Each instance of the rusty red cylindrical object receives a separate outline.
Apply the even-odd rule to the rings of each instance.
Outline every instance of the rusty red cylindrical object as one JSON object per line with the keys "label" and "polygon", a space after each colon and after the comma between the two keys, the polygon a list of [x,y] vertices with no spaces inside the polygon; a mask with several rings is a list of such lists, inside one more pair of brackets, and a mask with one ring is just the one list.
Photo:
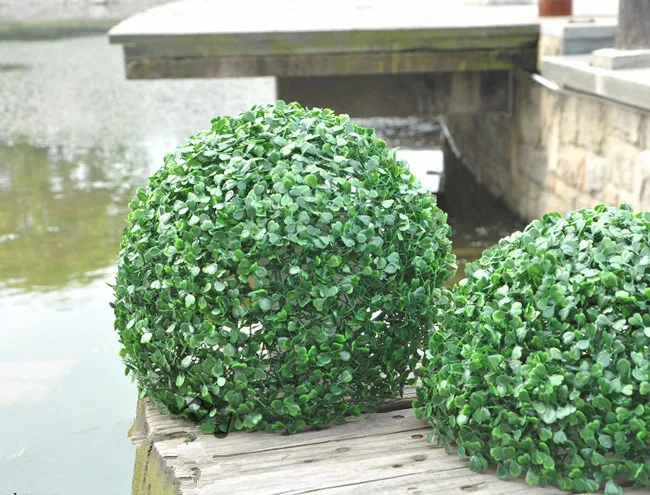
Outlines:
{"label": "rusty red cylindrical object", "polygon": [[572,15],[573,0],[539,0],[539,16],[541,17],[564,16],[568,16]]}

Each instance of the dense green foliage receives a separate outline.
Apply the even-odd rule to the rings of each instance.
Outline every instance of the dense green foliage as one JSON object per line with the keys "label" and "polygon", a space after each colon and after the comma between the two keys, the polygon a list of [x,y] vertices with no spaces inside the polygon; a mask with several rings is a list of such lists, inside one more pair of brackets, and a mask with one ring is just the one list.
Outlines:
{"label": "dense green foliage", "polygon": [[373,132],[351,123],[347,116],[281,103],[259,107],[235,117],[216,118],[209,131],[199,133],[169,156],[132,203],[119,260],[115,303],[116,325],[127,370],[136,377],[141,391],[173,413],[201,422],[204,432],[232,429],[286,429],[292,433],[308,425],[325,424],[367,411],[401,392],[433,324],[443,284],[455,270],[445,215],[437,208],[435,200]]}
{"label": "dense green foliage", "polygon": [[563,489],[592,492],[603,486],[607,495],[621,494],[620,481],[632,481],[637,485],[650,486],[650,213],[633,213],[626,205],[619,209],[599,206],[592,210],[573,211],[566,218],[550,213],[521,231],[503,239],[467,268],[467,279],[453,290],[445,318],[431,338],[422,368],[417,371],[422,382],[415,405],[417,416],[427,418],[435,429],[431,434],[448,446],[456,441],[460,457],[469,456],[471,469],[482,470],[494,462],[500,479],[523,474],[530,484],[554,484]]}

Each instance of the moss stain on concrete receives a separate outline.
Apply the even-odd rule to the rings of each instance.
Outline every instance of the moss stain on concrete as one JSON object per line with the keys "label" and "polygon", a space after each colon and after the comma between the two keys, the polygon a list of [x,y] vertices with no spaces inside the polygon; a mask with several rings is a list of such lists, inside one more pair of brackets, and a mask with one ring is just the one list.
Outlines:
{"label": "moss stain on concrete", "polygon": [[169,479],[166,475],[160,460],[149,441],[143,441],[137,449],[136,452],[132,490],[133,495],[179,495],[180,491],[178,485]]}
{"label": "moss stain on concrete", "polygon": [[134,465],[134,470],[132,482],[132,495],[176,495],[180,494],[178,485],[169,477],[168,477],[163,463],[150,440],[145,438],[146,432],[146,414],[144,400],[138,400],[137,411],[133,424],[129,430],[129,436],[137,446]]}

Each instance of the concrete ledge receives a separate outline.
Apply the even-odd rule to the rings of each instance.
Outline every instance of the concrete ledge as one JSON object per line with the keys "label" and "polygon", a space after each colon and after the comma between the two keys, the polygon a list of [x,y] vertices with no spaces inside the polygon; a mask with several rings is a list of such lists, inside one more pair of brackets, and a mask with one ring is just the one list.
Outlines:
{"label": "concrete ledge", "polygon": [[592,23],[588,21],[572,20],[567,18],[543,20],[541,24],[541,34],[568,39],[591,39],[614,38],[616,34],[617,22],[616,18],[606,18],[594,18]]}
{"label": "concrete ledge", "polygon": [[590,66],[591,55],[573,55],[571,56],[543,57],[541,67],[542,76],[557,83],[558,85],[601,97],[609,100],[650,111],[650,69],[611,70]]}
{"label": "concrete ledge", "polygon": [[588,21],[573,20],[569,18],[565,18],[548,20],[543,20],[541,24],[541,33],[542,37],[548,37],[557,39],[561,45],[561,54],[567,55],[589,53],[595,50],[603,48],[613,47],[615,39],[617,26],[617,18],[604,17],[592,19]]}
{"label": "concrete ledge", "polygon": [[247,2],[231,2],[226,5],[212,0],[183,0],[137,14],[114,27],[109,33],[111,43],[123,44],[128,78],[277,76],[281,77],[362,74],[419,73],[446,71],[498,71],[522,67],[535,69],[535,52],[539,39],[539,25],[533,5],[516,5],[497,7],[466,6],[452,2],[449,8],[434,8],[425,0],[403,0],[397,9],[392,1],[336,0],[312,5],[298,0],[258,3],[252,11]]}
{"label": "concrete ledge", "polygon": [[611,70],[643,68],[650,68],[650,50],[620,50],[613,48],[607,48],[605,49],[597,50],[592,53],[592,66]]}

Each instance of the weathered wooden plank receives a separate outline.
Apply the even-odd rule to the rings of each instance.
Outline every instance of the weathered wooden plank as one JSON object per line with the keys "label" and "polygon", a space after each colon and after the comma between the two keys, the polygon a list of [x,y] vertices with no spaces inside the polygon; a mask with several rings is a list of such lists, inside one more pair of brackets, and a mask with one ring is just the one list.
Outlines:
{"label": "weathered wooden plank", "polygon": [[[170,416],[163,412],[149,399],[139,401],[136,420],[130,434],[131,438],[136,444],[146,438],[156,440],[174,438],[185,438],[197,436],[200,431],[196,425],[183,419]],[[416,396],[414,387],[406,386],[401,397],[388,400],[379,408],[379,412],[389,412],[398,409],[408,409]],[[275,438],[281,439],[282,435],[270,435],[268,439]],[[237,445],[242,448],[241,438]],[[246,434],[244,438],[252,438]],[[364,418],[371,417],[365,414]],[[355,417],[349,420],[354,421]],[[258,440],[253,440],[254,444]]]}
{"label": "weathered wooden plank", "polygon": [[[425,442],[430,429],[424,422],[415,419],[411,408],[350,418],[345,424],[293,435],[235,432],[222,439],[200,433],[194,424],[162,415],[150,401],[141,401],[139,408],[139,428],[146,429],[138,437],[141,442],[134,480],[134,493],[176,493],[190,495],[234,494],[279,495],[314,493],[333,494],[400,494],[475,493],[481,495],[511,494],[530,495],[556,495],[563,493],[555,488],[529,487],[522,479],[504,482],[498,480],[494,472],[474,473],[467,468],[467,461],[448,454],[441,448]],[[398,404],[412,400],[415,391],[410,387]],[[648,491],[626,489],[626,493],[634,495]]]}
{"label": "weathered wooden plank", "polygon": [[419,430],[423,428],[422,423],[415,422],[412,411],[405,409],[400,411],[365,415],[357,418],[350,418],[345,424],[332,426],[319,430],[306,431],[295,435],[287,435],[262,433],[232,432],[225,438],[217,438],[213,436],[196,435],[195,439],[187,443],[179,442],[175,439],[169,440],[160,440],[157,444],[159,452],[163,455],[176,455],[187,452],[195,452],[199,450],[206,452],[210,458],[224,458],[278,451],[287,448],[298,448],[310,446],[319,446],[330,443],[335,440],[342,441],[361,438],[373,435],[383,435],[399,432]]}
{"label": "weathered wooden plank", "polygon": [[499,112],[507,113],[511,111],[511,73],[507,71],[491,72],[464,72],[420,74],[406,74],[277,78],[277,97],[287,101],[297,101],[304,106],[330,108],[335,112],[346,113],[356,118],[375,117],[402,117],[415,116],[425,118],[435,118],[441,115]]}
{"label": "weathered wooden plank", "polygon": [[465,463],[426,443],[427,428],[377,435],[373,434],[346,440],[338,440],[334,435],[328,444],[296,448],[289,446],[283,449],[259,454],[222,458],[201,471],[201,477],[195,491],[190,489],[187,493],[206,493],[210,490],[216,492],[231,493],[241,486],[255,487],[250,492],[262,495],[312,493],[318,491],[356,485],[358,492],[367,493],[363,485],[377,480],[436,473],[436,483],[452,486],[459,482],[459,472],[466,472],[467,468]]}
{"label": "weathered wooden plank", "polygon": [[428,472],[412,474],[399,475],[362,483],[339,486],[318,490],[318,494],[329,495],[356,495],[363,493],[377,495],[405,495],[468,494],[476,493],[483,495],[565,495],[568,493],[550,488],[542,491],[536,486],[532,487],[520,482],[503,482],[498,480],[495,473],[475,473],[464,468],[445,472],[444,478],[437,472]]}
{"label": "weathered wooden plank", "polygon": [[519,49],[502,49],[471,51],[465,50],[404,52],[387,52],[250,56],[166,57],[140,57],[130,55],[126,46],[126,74],[129,79],[248,77],[267,76],[288,77],[417,73],[483,71],[499,71],[517,68],[536,70],[537,48]]}

